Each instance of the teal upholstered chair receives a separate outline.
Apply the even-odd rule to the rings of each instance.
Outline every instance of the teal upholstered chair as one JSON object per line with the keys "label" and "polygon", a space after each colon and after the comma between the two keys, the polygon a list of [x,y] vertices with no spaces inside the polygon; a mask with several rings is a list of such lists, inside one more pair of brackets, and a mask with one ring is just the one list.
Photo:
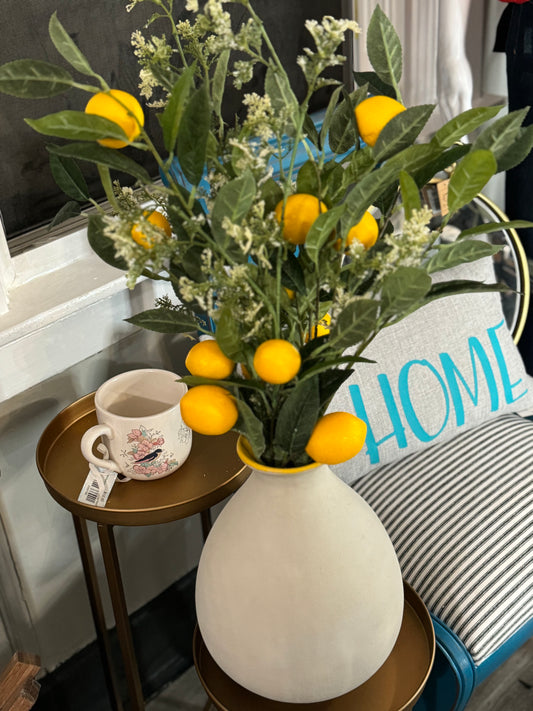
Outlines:
{"label": "teal upholstered chair", "polygon": [[[533,439],[533,422],[512,412],[512,405],[505,413],[491,412],[488,418],[470,429],[461,430],[445,441],[398,458],[365,474],[353,486],[373,507],[387,528],[398,554],[404,577],[420,595],[431,612],[437,637],[437,654],[434,669],[415,711],[459,711],[465,707],[474,689],[533,634]],[[523,327],[529,299],[529,278],[526,259],[515,232],[508,230],[497,235],[506,244],[496,263],[497,279],[506,281],[519,293],[504,295],[502,303],[508,325],[516,342]],[[500,219],[499,211],[480,195],[469,207],[463,218],[488,221]],[[531,387],[525,377],[519,386],[512,377],[507,384],[517,392]],[[477,363],[478,385],[481,389],[482,369],[474,348],[471,352],[472,365]],[[427,324],[430,337],[442,324]],[[395,349],[393,333],[387,345]],[[465,389],[458,376],[455,382]]]}

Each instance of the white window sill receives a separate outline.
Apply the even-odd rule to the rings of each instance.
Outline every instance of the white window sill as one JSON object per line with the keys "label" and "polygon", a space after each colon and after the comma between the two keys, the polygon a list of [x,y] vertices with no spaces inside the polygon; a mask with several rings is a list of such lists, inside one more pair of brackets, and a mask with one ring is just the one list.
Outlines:
{"label": "white window sill", "polygon": [[85,359],[133,333],[137,329],[123,320],[142,310],[153,307],[155,298],[169,292],[169,286],[163,282],[141,281],[132,292],[126,288],[124,273],[106,264],[94,254],[87,243],[85,228],[12,257],[17,278],[9,293],[9,311],[0,317],[0,401],[6,400]]}

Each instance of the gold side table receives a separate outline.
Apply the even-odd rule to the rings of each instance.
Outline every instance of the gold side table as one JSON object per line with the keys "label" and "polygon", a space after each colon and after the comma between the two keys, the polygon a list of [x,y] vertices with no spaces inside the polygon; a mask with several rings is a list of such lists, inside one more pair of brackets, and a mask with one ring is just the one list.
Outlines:
{"label": "gold side table", "polygon": [[435,634],[430,615],[421,599],[408,584],[404,582],[405,601],[402,625],[396,644],[386,661],[372,677],[354,690],[336,698],[321,702],[307,703],[288,703],[276,701],[259,696],[236,683],[218,666],[205,646],[198,627],[196,626],[193,643],[193,651],[195,667],[201,682],[209,698],[205,711],[213,707],[219,711],[391,711],[411,711],[422,693],[434,661],[435,649]]}
{"label": "gold side table", "polygon": [[113,531],[114,525],[127,526],[153,525],[173,521],[200,513],[204,540],[211,526],[210,507],[221,501],[241,486],[251,472],[236,455],[236,436],[233,432],[216,438],[194,434],[191,453],[181,468],[167,477],[150,482],[132,481],[114,486],[105,507],[101,508],[82,503],[77,500],[88,473],[88,464],[81,454],[80,443],[83,433],[96,422],[93,392],[67,407],[52,420],[44,431],[37,446],[36,457],[38,469],[51,496],[72,514],[108,689],[113,708],[118,711],[123,709],[112,658],[102,602],[88,534],[87,521],[96,522],[124,667],[132,711],[143,711],[144,702]]}

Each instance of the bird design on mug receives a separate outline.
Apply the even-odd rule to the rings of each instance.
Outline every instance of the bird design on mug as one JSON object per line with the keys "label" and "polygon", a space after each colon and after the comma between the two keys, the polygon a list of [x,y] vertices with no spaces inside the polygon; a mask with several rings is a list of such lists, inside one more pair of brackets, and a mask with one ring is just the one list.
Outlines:
{"label": "bird design on mug", "polygon": [[140,458],[136,459],[137,464],[138,463],[143,462],[149,462],[155,460],[158,456],[163,450],[161,448],[157,448],[156,450]]}
{"label": "bird design on mug", "polygon": [[128,433],[127,437],[128,445],[132,448],[128,450],[123,450],[123,456],[132,462],[134,471],[148,478],[154,475],[158,475],[163,474],[178,463],[175,459],[172,452],[165,451],[162,446],[166,442],[161,433],[147,428],[141,425],[139,427],[132,430]]}

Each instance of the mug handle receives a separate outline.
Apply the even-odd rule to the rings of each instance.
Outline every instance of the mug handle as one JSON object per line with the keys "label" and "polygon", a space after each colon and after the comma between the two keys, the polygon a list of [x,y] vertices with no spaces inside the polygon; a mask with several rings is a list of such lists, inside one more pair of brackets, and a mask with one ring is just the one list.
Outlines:
{"label": "mug handle", "polygon": [[[87,430],[82,437],[81,442],[81,450],[82,454],[87,461],[99,467],[107,469],[114,472],[120,473],[119,465],[111,459],[105,459],[98,457],[93,454],[93,446],[96,440],[101,436],[105,436],[109,439],[113,439],[113,431],[108,425],[95,425]],[[101,451],[100,446],[98,449]]]}

